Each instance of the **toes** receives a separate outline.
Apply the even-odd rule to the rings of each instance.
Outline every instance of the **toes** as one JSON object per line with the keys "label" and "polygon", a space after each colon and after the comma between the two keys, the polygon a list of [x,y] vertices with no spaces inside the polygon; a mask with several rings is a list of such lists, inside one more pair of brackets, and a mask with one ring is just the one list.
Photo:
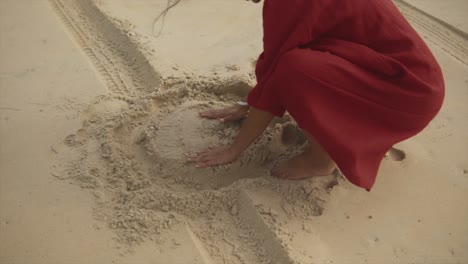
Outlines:
{"label": "toes", "polygon": [[212,158],[210,158],[208,159],[198,163],[195,167],[198,168],[206,168],[214,166],[219,165],[219,162],[216,160]]}

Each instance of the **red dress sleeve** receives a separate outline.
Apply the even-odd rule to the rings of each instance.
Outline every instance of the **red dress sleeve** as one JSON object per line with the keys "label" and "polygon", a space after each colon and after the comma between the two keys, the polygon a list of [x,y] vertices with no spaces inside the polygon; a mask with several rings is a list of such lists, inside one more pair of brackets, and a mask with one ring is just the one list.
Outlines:
{"label": "red dress sleeve", "polygon": [[338,7],[335,11],[333,7],[334,0],[265,0],[263,10],[263,43],[264,45],[262,54],[259,56],[256,67],[255,72],[257,80],[257,84],[250,92],[248,98],[248,102],[252,107],[267,111],[277,116],[282,116],[285,111],[274,92],[267,89],[268,83],[275,70],[277,62],[282,55],[291,50],[302,45],[306,45],[331,28],[336,21]]}

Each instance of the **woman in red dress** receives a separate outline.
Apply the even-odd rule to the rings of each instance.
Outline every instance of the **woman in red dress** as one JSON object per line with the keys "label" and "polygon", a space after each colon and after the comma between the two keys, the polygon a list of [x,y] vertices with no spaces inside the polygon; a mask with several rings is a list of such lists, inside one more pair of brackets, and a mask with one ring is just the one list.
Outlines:
{"label": "woman in red dress", "polygon": [[272,176],[290,179],[298,179],[329,174],[338,167],[350,182],[368,190],[373,186],[380,164],[386,153],[395,144],[417,134],[424,129],[440,110],[444,96],[444,82],[440,67],[428,47],[390,0],[356,0],[350,1],[328,0],[265,0],[263,9],[264,49],[258,60],[256,68],[257,85],[252,89],[247,98],[248,106],[237,105],[228,108],[201,113],[202,117],[220,119],[224,121],[239,119],[250,109],[248,116],[232,145],[205,149],[190,159],[198,167],[208,167],[232,162],[262,133],[275,116],[283,116],[286,110],[295,120],[308,136],[310,146],[304,153],[284,163],[277,164],[272,171]]}

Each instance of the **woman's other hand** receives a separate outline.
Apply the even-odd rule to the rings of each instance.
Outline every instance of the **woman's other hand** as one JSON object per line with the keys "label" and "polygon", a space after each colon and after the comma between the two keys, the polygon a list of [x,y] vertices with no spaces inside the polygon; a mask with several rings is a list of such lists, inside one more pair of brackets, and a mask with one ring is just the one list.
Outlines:
{"label": "woman's other hand", "polygon": [[[200,152],[193,156],[189,156],[188,161],[196,163],[196,167],[200,168],[204,168],[231,163],[261,135],[273,119],[273,115],[268,112],[253,108],[252,108],[234,141],[229,147],[221,146],[223,147],[211,147]],[[218,113],[227,113],[222,111]],[[214,114],[209,116],[214,116]]]}
{"label": "woman's other hand", "polygon": [[201,117],[211,119],[217,119],[221,121],[221,122],[232,121],[236,121],[241,119],[244,118],[249,109],[249,106],[245,106],[237,104],[232,106],[220,109],[214,109],[202,112],[200,114]]}
{"label": "woman's other hand", "polygon": [[240,154],[232,148],[224,146],[218,146],[216,147],[210,147],[188,158],[188,161],[191,162],[196,163],[195,167],[200,168],[209,168],[207,167],[222,165],[232,163]]}

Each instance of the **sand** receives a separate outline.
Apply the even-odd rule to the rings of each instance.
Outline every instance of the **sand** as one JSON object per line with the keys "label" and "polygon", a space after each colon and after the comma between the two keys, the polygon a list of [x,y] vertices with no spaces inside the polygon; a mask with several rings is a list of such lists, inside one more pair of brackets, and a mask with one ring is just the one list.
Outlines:
{"label": "sand", "polygon": [[423,12],[430,16],[434,19],[439,21],[443,23],[453,30],[457,31],[459,33],[464,34],[465,37],[468,36],[468,23],[466,17],[467,12],[468,14],[468,2],[463,0],[451,0],[449,5],[442,1],[434,0],[407,0],[406,2],[411,5],[417,8]]}
{"label": "sand", "polygon": [[299,181],[282,181],[269,177],[269,170],[276,161],[290,157],[304,148],[305,139],[290,118],[276,119],[259,141],[252,146],[234,164],[201,170],[186,162],[185,156],[211,143],[228,143],[240,128],[240,122],[226,124],[200,119],[197,114],[201,110],[230,104],[244,97],[254,82],[252,65],[261,49],[261,6],[246,1],[181,1],[165,15],[164,25],[152,22],[166,5],[164,1],[84,0],[30,1],[5,1],[1,2],[1,56],[6,63],[1,63],[0,130],[1,147],[0,151],[0,235],[7,243],[0,243],[0,261],[11,263],[466,263],[468,243],[468,208],[466,204],[468,189],[468,92],[468,40],[442,18],[438,20],[403,2],[397,2],[402,11],[426,40],[442,65],[447,83],[447,99],[441,113],[422,134],[398,145],[383,162],[375,188],[369,193],[352,186],[337,172],[330,176]]}

